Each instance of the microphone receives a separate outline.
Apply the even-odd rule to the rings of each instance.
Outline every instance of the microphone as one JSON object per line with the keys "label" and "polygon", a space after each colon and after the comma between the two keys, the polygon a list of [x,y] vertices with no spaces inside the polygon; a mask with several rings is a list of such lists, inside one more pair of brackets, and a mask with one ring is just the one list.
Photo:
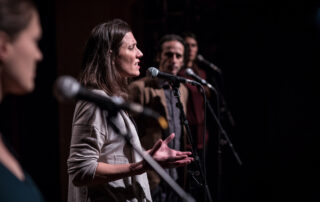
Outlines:
{"label": "microphone", "polygon": [[113,96],[107,97],[94,92],[84,87],[74,78],[70,76],[61,76],[55,81],[54,88],[54,94],[59,101],[67,101],[76,99],[81,100],[89,101],[95,104],[101,108],[108,111],[118,111],[122,109],[133,113],[150,117],[154,118],[158,121],[160,126],[164,129],[168,129],[168,124],[164,117],[161,116],[156,112],[148,108],[142,106],[138,104],[130,102],[125,102],[123,98],[117,96]]}
{"label": "microphone", "polygon": [[167,73],[159,71],[157,68],[153,67],[149,67],[147,71],[147,76],[154,78],[157,77],[161,79],[167,80],[172,82],[175,83],[188,83],[194,85],[200,85],[199,83],[193,80],[188,79],[178,76],[177,76]]}
{"label": "microphone", "polygon": [[203,85],[205,85],[210,89],[216,92],[215,88],[209,83],[205,80],[201,78],[201,77],[196,74],[195,73],[191,68],[186,68],[185,72],[186,72],[187,75],[193,77],[196,81],[200,82]]}
{"label": "microphone", "polygon": [[213,70],[219,73],[220,75],[222,72],[220,68],[219,68],[215,65],[209,61],[204,58],[201,54],[198,54],[197,57],[198,61],[199,61],[205,64],[211,68]]}

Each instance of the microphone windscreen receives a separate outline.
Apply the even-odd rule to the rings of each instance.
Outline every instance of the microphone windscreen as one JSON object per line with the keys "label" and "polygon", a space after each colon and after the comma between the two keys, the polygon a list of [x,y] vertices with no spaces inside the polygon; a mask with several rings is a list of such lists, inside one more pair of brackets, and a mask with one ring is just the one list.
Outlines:
{"label": "microphone windscreen", "polygon": [[157,77],[157,76],[159,72],[159,70],[157,68],[153,67],[149,67],[146,74],[147,74],[148,77],[151,77],[149,76],[153,77]]}
{"label": "microphone windscreen", "polygon": [[75,98],[79,92],[81,87],[80,83],[74,78],[70,76],[61,76],[55,81],[54,88],[54,94],[56,98],[60,101],[67,101],[71,100]]}
{"label": "microphone windscreen", "polygon": [[186,70],[185,71],[188,76],[190,76],[194,75],[194,71],[190,68],[186,68]]}
{"label": "microphone windscreen", "polygon": [[204,58],[200,53],[199,55],[198,53],[197,58],[199,61],[204,61],[205,59]]}

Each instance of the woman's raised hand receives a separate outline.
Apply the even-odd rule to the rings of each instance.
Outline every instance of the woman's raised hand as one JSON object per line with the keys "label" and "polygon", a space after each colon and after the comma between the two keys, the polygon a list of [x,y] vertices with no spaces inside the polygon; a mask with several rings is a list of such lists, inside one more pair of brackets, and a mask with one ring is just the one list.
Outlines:
{"label": "woman's raised hand", "polygon": [[172,149],[168,147],[168,143],[174,139],[175,135],[173,132],[170,136],[169,136],[164,140],[158,140],[154,145],[152,149],[148,151],[149,153],[162,167],[167,168],[172,168],[177,167],[184,166],[192,162],[194,159],[190,156],[192,153],[188,151],[179,151]]}

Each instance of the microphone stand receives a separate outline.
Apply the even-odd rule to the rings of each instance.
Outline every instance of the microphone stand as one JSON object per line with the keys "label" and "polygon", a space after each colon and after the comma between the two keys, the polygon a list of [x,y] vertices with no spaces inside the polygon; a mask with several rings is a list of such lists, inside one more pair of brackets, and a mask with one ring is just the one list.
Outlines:
{"label": "microphone stand", "polygon": [[[229,122],[233,127],[235,126],[235,122],[233,118],[225,100],[223,96],[223,94],[221,94],[221,98],[217,90],[212,86],[214,85],[209,86],[207,85],[208,88],[214,92],[217,98],[216,100],[217,104],[217,116],[214,112],[209,102],[206,102],[206,98],[204,89],[199,89],[202,93],[204,97],[204,101],[205,105],[206,106],[208,107],[218,126],[217,139],[218,139],[217,150],[217,157],[218,161],[217,162],[218,166],[217,187],[217,201],[220,202],[221,200],[221,192],[222,188],[221,184],[222,180],[222,150],[221,148],[223,144],[225,144],[221,137],[223,135],[225,138],[235,157],[240,165],[242,165],[242,163],[229,138],[227,134],[223,128],[220,122],[221,112],[224,111],[227,115]],[[199,55],[201,59],[198,61],[202,62],[208,66],[211,67],[211,70],[218,73],[220,79],[222,80],[222,71],[210,62],[203,60],[203,56]],[[223,105],[222,107],[224,108],[220,108],[220,99],[221,99]],[[205,136],[203,138],[203,142],[205,143]],[[206,122],[206,113],[205,115],[205,124]],[[205,151],[205,145],[204,143],[204,153]],[[213,83],[215,83],[216,85],[216,83],[213,79]],[[204,107],[205,111],[207,107]],[[205,159],[205,154],[204,157]]]}
{"label": "microphone stand", "polygon": [[[217,201],[220,202],[221,200],[221,194],[222,170],[222,152],[221,147],[223,143],[222,144],[221,137],[222,134],[227,143],[231,150],[237,161],[240,166],[242,165],[242,162],[237,152],[236,152],[230,139],[223,127],[220,121],[220,109],[219,95],[217,91],[213,88],[209,88],[216,94],[217,98],[217,103],[218,115],[216,115],[212,107],[209,102],[206,102],[207,106],[209,110],[216,122],[218,127],[218,173],[217,179],[218,183],[217,188]],[[203,94],[205,93],[203,90]]]}
{"label": "microphone stand", "polygon": [[211,193],[210,193],[208,185],[207,186],[206,176],[204,176],[204,172],[202,166],[200,162],[200,159],[197,152],[197,149],[193,143],[193,141],[191,131],[189,126],[188,121],[184,112],[182,104],[180,98],[180,94],[179,90],[180,82],[171,82],[172,90],[173,88],[174,95],[177,99],[177,106],[180,110],[180,112],[181,120],[187,131],[187,137],[192,147],[192,152],[194,155],[195,162],[198,167],[199,171],[200,171],[200,175],[203,181],[204,185],[201,184],[192,176],[198,184],[204,187],[204,198],[206,202],[207,196],[209,200],[209,202],[213,202],[212,201]]}
{"label": "microphone stand", "polygon": [[115,133],[120,135],[125,139],[129,146],[130,146],[148,163],[162,178],[178,195],[184,202],[196,202],[192,196],[184,191],[165,171],[146,151],[142,148],[137,147],[132,141],[131,136],[132,138],[132,135],[129,130],[127,134],[122,132],[121,131],[115,123],[114,120],[119,110],[114,108],[108,108],[107,110],[108,112],[108,116],[107,114],[106,118],[109,124],[114,131]]}
{"label": "microphone stand", "polygon": [[[223,79],[223,74],[222,70],[212,63],[208,61],[205,62],[203,56],[201,55],[199,55],[197,56],[203,59],[197,60],[200,62],[204,64],[205,64],[206,67],[209,67],[209,71],[210,70],[215,73],[216,72],[219,77],[219,82],[222,87],[223,87],[224,82]],[[234,127],[236,123],[230,111],[226,101],[223,95],[223,93],[221,93],[220,96],[219,96],[222,102],[221,110],[220,108],[218,108],[219,114],[220,112],[220,110],[225,112],[232,127]],[[214,80],[216,79],[211,79],[214,85],[211,86],[217,86],[218,91],[220,92],[218,83]],[[218,96],[218,92],[212,87],[213,88],[209,88],[214,91],[217,96]],[[219,117],[220,119],[220,115],[218,115]],[[219,106],[218,106],[217,107],[221,107]],[[217,78],[216,76],[215,78]],[[213,68],[214,67],[216,68]]]}
{"label": "microphone stand", "polygon": [[[221,109],[221,111],[225,111],[226,115],[227,113],[228,119],[232,127],[236,126],[235,125],[235,121],[229,109],[226,101],[222,93],[220,96],[219,96],[223,104],[221,107],[221,108],[220,110],[220,106],[217,106],[220,112]],[[216,93],[217,95],[217,91],[215,91]]]}

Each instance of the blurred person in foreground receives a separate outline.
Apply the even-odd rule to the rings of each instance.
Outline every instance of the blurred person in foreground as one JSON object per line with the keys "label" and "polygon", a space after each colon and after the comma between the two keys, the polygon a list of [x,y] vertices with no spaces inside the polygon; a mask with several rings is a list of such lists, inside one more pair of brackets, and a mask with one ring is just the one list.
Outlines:
{"label": "blurred person in foreground", "polygon": [[[41,37],[42,32],[38,12],[33,3],[26,0],[0,0],[0,101],[2,101],[7,94],[23,95],[33,91],[35,83],[34,82],[36,70],[36,63],[42,59],[42,54],[37,44]],[[12,148],[8,143],[4,135],[0,133],[0,201],[6,202],[11,201],[38,202],[43,201],[42,195],[30,176],[21,166]],[[38,166],[41,166],[40,161]]]}

